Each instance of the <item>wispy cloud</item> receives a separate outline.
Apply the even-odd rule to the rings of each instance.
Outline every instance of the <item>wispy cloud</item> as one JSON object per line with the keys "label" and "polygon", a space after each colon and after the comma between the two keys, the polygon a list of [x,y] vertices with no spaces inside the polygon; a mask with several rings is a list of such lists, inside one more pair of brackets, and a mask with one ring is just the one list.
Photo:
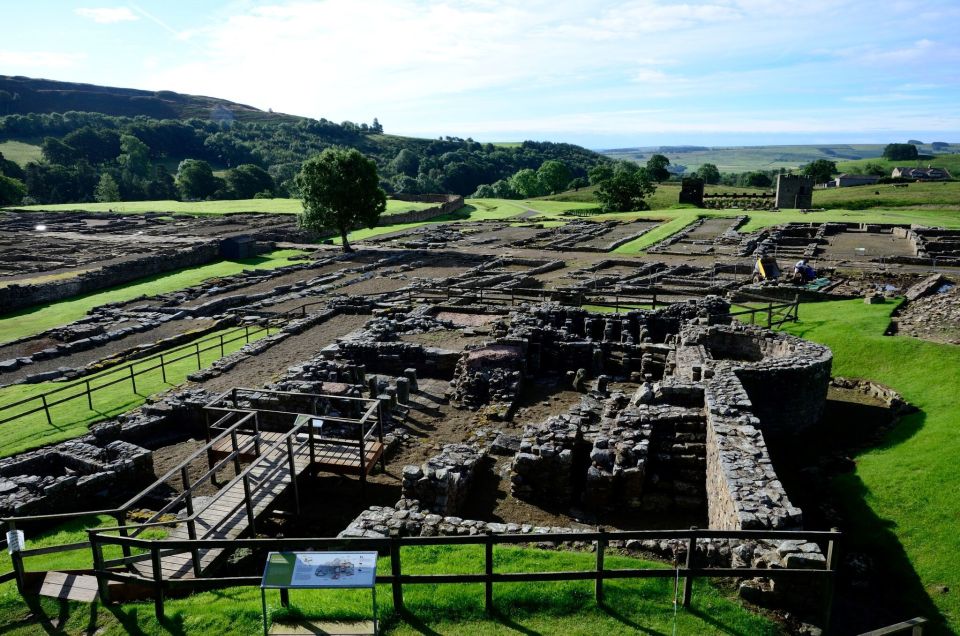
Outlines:
{"label": "wispy cloud", "polygon": [[128,7],[99,7],[93,8],[88,7],[74,9],[75,14],[90,19],[99,24],[110,24],[135,21],[140,18]]}

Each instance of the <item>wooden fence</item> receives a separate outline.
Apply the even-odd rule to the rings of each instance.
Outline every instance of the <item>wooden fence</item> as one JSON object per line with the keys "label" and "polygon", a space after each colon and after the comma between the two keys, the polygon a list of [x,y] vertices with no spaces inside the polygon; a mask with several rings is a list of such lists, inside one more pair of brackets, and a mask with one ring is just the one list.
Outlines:
{"label": "wooden fence", "polygon": [[[682,604],[687,608],[692,600],[693,582],[695,578],[747,578],[756,577],[822,580],[822,612],[824,625],[829,624],[837,559],[837,543],[842,535],[837,531],[742,531],[698,529],[606,532],[602,529],[590,532],[527,534],[496,534],[420,537],[259,539],[181,541],[140,539],[111,535],[117,528],[87,530],[94,554],[95,572],[105,602],[109,581],[152,587],[157,618],[164,618],[164,596],[169,592],[185,593],[239,586],[260,586],[261,576],[182,578],[145,577],[110,568],[124,563],[127,559],[103,559],[104,547],[114,545],[141,551],[145,560],[147,552],[155,564],[161,556],[206,550],[234,551],[239,549],[281,551],[304,550],[374,550],[390,559],[390,574],[377,575],[377,583],[391,585],[395,609],[403,609],[403,585],[483,584],[486,609],[493,612],[494,585],[506,583],[568,581],[593,581],[596,601],[603,602],[605,580],[652,578],[684,578]],[[696,547],[698,540],[735,539],[761,541],[801,540],[820,544],[825,556],[824,569],[774,568],[736,568],[704,567],[696,563]],[[595,551],[595,567],[589,570],[520,572],[497,572],[494,567],[496,546],[566,542],[591,543]],[[403,572],[402,549],[417,546],[452,546],[457,545],[483,546],[483,574],[409,574]],[[629,540],[679,540],[686,543],[686,559],[673,567],[610,569],[604,563],[611,542],[624,542]]]}
{"label": "wooden fence", "polygon": [[[243,340],[247,343],[253,338],[261,334],[270,335],[271,324],[268,322],[263,325],[255,326],[245,325],[210,338],[203,338],[193,343],[181,346],[150,357],[134,361],[115,368],[96,376],[82,379],[68,383],[61,387],[37,395],[0,406],[0,415],[6,414],[20,406],[36,403],[35,407],[0,419],[0,426],[39,412],[44,412],[48,424],[53,426],[54,422],[50,412],[50,408],[75,400],[85,398],[89,409],[94,409],[93,395],[98,391],[123,382],[130,382],[132,393],[138,394],[137,377],[160,369],[163,382],[167,383],[167,366],[191,358],[196,358],[198,370],[202,368],[201,353],[219,349],[221,358],[225,355],[226,345]],[[114,375],[118,376],[100,384],[94,384],[99,380]],[[145,364],[149,366],[135,370],[134,366],[141,366]],[[70,393],[73,388],[78,390]]]}

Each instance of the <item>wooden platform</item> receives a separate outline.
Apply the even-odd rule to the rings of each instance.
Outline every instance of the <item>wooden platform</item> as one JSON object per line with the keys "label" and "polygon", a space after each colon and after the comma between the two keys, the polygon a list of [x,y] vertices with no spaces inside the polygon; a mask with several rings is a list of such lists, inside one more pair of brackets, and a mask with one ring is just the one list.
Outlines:
{"label": "wooden platform", "polygon": [[[201,512],[196,521],[197,538],[237,539],[248,530],[249,522],[242,479],[232,482],[219,492],[217,500]],[[270,509],[274,501],[291,485],[288,456],[282,445],[281,448],[263,456],[250,472],[253,515],[256,520]],[[295,453],[294,460],[297,477],[308,471],[317,470],[343,474],[360,475],[360,468],[357,447],[337,445],[338,441],[326,437],[323,444],[315,445],[315,463],[311,469],[308,448],[303,448]],[[195,576],[193,558],[189,552],[162,556],[161,567],[163,578],[191,578]],[[366,448],[365,471],[368,475],[384,451],[384,445],[378,441],[367,441]],[[224,551],[217,549],[198,551],[199,569],[201,574],[213,565]],[[189,540],[187,523],[181,523],[169,531],[167,538],[174,540]],[[141,561],[130,565],[141,577],[153,578],[153,567],[150,561]],[[261,448],[265,450],[284,437],[279,433],[262,433]]]}
{"label": "wooden platform", "polygon": [[[347,440],[332,438],[324,438],[315,445],[315,470],[339,474],[360,475],[360,463],[356,445],[350,446]],[[384,445],[378,441],[366,441],[364,469],[366,474],[370,473],[384,451]],[[213,444],[210,451],[214,462],[219,461],[230,454],[233,448],[231,439],[225,438]],[[242,462],[251,462],[256,456],[251,442],[252,434],[239,434],[237,442],[240,449],[250,443],[250,448],[239,454]],[[283,434],[275,432],[261,432],[260,449],[266,449],[284,438]],[[300,439],[294,444],[299,444],[304,440]]]}

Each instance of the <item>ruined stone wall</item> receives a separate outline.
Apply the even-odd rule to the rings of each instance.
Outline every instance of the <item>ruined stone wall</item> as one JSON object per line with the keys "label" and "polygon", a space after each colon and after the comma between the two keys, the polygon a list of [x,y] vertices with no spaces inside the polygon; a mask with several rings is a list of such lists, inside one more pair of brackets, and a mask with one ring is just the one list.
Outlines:
{"label": "ruined stone wall", "polygon": [[420,210],[412,210],[408,212],[381,216],[378,225],[389,225],[402,224],[422,221],[453,212],[464,206],[464,197],[457,195],[445,195],[441,194],[431,195],[421,195],[397,194],[390,197],[396,200],[414,202],[425,202],[438,203],[438,205]]}
{"label": "ruined stone wall", "polygon": [[420,466],[410,465],[404,467],[402,475],[402,492],[404,498],[418,500],[422,507],[435,514],[454,515],[460,512],[465,506],[477,467],[484,455],[474,446],[467,444],[446,444],[440,454],[429,459]]}
{"label": "ruined stone wall", "polygon": [[117,264],[105,266],[95,270],[83,272],[74,277],[37,284],[22,285],[14,283],[0,289],[0,312],[10,312],[37,304],[57,301],[65,298],[98,290],[132,281],[144,277],[168,272],[176,269],[199,266],[213,261],[219,258],[219,250],[216,240],[206,244],[179,248],[173,251],[151,255]]}
{"label": "ruined stone wall", "polygon": [[811,177],[796,175],[782,175],[777,175],[775,204],[776,208],[812,208],[812,195],[815,180]]}

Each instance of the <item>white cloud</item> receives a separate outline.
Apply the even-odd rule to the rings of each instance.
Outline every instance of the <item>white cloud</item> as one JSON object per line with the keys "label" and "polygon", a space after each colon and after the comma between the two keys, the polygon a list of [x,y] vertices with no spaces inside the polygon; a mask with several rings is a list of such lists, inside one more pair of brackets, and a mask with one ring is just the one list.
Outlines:
{"label": "white cloud", "polygon": [[[906,26],[879,11],[866,12],[863,0],[693,0],[665,3],[660,0],[597,0],[591,4],[569,0],[465,0],[455,3],[438,0],[275,0],[271,4],[239,3],[243,9],[209,24],[193,23],[189,31],[178,32],[132,3],[133,10],[190,43],[189,51],[172,67],[145,62],[147,73],[138,77],[139,87],[212,95],[275,110],[336,120],[370,121],[375,115],[393,132],[466,135],[502,124],[507,132],[572,130],[605,129],[642,125],[628,120],[640,109],[665,108],[662,119],[643,114],[652,130],[762,130],[767,126],[819,128],[815,114],[832,103],[861,113],[860,118],[838,117],[851,131],[874,103],[900,101],[934,81],[951,87],[951,74],[940,62],[955,58],[947,37],[932,29]],[[863,17],[863,27],[852,30],[841,18],[851,12]],[[937,58],[939,65],[926,71],[907,60]],[[750,108],[767,108],[749,121],[735,107]],[[880,38],[884,23],[896,33]],[[793,108],[790,118],[779,114]]]}
{"label": "white cloud", "polygon": [[90,19],[99,24],[111,24],[123,22],[135,21],[140,18],[129,7],[98,7],[96,8],[77,8],[74,12],[79,16]]}
{"label": "white cloud", "polygon": [[39,70],[64,69],[76,66],[78,62],[84,58],[85,54],[77,54],[48,51],[22,51],[0,50],[0,67],[15,68],[21,73]]}

